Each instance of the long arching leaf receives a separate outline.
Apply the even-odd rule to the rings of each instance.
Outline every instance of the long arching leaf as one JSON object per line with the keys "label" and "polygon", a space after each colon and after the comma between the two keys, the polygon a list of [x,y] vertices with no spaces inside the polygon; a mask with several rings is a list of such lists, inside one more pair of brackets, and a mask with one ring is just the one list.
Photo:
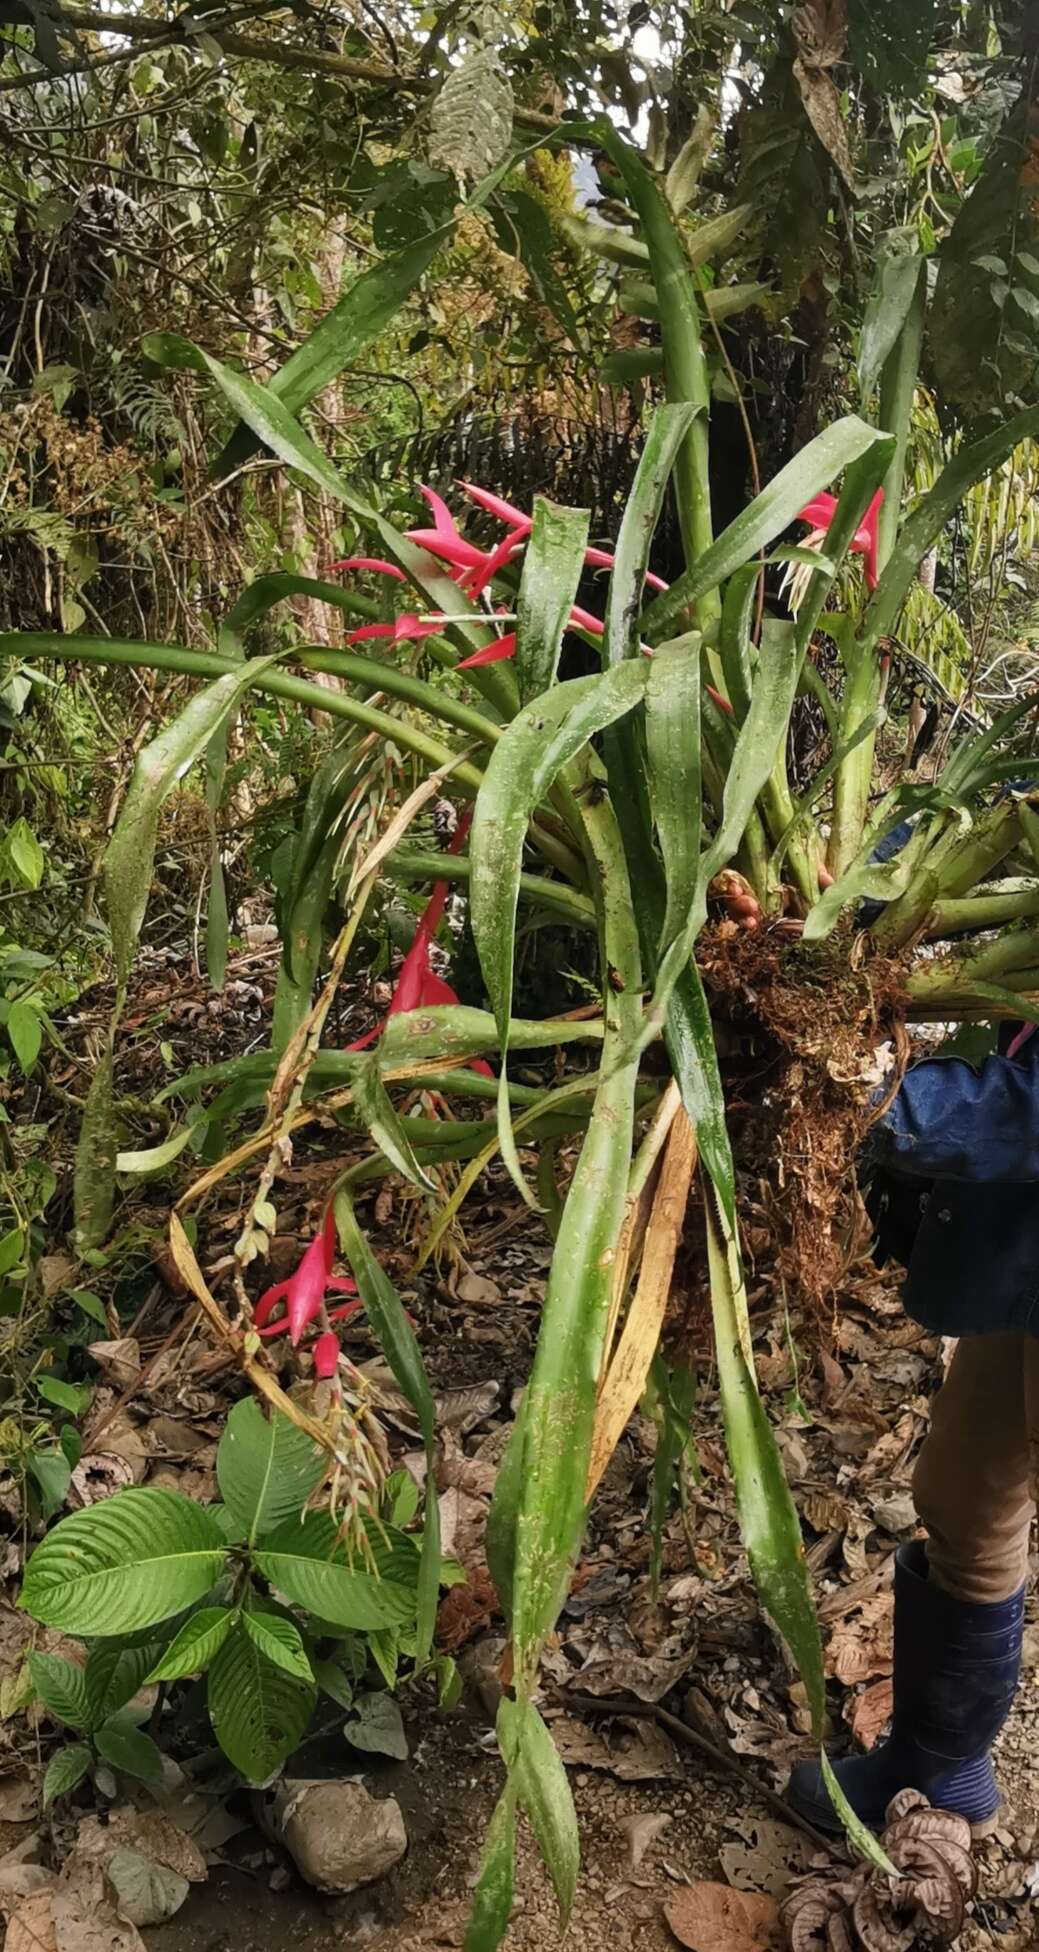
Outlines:
{"label": "long arching leaf", "polygon": [[506,1064],[515,954],[515,924],[524,841],[530,817],[558,772],[583,749],[593,735],[629,712],[643,698],[649,673],[645,661],[620,664],[598,676],[568,681],[528,705],[515,718],[495,747],[476,806],[470,840],[472,923],[480,961],[498,1025],[502,1063],[499,1094],[499,1116],[502,1127],[502,1155],[525,1199],[531,1198],[521,1173],[512,1140]]}

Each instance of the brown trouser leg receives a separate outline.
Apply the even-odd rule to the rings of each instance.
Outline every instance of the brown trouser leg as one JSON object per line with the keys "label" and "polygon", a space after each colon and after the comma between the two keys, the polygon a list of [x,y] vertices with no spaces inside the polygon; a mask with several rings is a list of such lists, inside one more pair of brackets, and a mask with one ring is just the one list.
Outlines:
{"label": "brown trouser leg", "polygon": [[1036,1460],[1039,1455],[1039,1339],[1028,1336],[994,1335],[963,1339],[955,1352],[946,1383],[935,1401],[930,1432],[921,1450],[914,1474],[913,1493],[920,1519],[928,1534],[928,1562],[935,1581],[957,1597],[974,1603],[995,1604],[1015,1594],[1027,1577],[1031,1522],[1035,1509]]}

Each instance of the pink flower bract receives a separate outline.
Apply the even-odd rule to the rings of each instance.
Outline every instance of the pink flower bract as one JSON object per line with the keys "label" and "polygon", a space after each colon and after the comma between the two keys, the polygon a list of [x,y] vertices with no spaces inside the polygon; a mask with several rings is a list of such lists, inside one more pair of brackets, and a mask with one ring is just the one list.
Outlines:
{"label": "pink flower bract", "polygon": [[334,1332],[330,1330],[323,1333],[316,1341],[312,1350],[314,1373],[318,1379],[331,1379],[336,1373],[341,1351],[338,1339]]}
{"label": "pink flower bract", "polygon": [[[357,1296],[356,1284],[350,1279],[333,1277],[331,1273],[338,1245],[334,1217],[331,1207],[327,1211],[321,1230],[307,1248],[294,1274],[265,1291],[254,1310],[254,1326],[265,1339],[287,1330],[292,1346],[297,1346],[306,1328],[319,1315],[326,1293],[330,1291]],[[360,1309],[360,1302],[336,1311],[338,1316],[345,1319]],[[271,1322],[272,1312],[280,1301],[284,1303],[284,1315]]]}
{"label": "pink flower bract", "polygon": [[[852,552],[860,554],[865,558],[865,578],[868,589],[873,590],[878,582],[878,523],[880,510],[883,503],[883,489],[878,489],[872,499],[850,545]],[[825,537],[837,509],[837,499],[832,495],[823,491],[803,508],[796,519],[807,523],[820,542]],[[808,537],[808,546],[812,546],[813,537]]]}

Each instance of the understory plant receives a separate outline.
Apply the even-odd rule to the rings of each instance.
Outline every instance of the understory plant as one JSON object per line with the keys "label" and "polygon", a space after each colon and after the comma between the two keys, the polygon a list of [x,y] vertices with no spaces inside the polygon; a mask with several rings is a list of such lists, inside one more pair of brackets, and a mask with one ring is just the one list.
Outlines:
{"label": "understory plant", "polygon": [[[490,1952],[510,1918],[517,1811],[527,1814],[567,1915],[578,1871],[577,1828],[565,1772],[537,1704],[539,1659],[567,1592],[593,1490],[654,1366],[654,1402],[689,1402],[657,1354],[686,1201],[698,1164],[722,1409],[743,1538],[762,1603],[799,1665],[819,1741],[826,1716],[821,1648],[798,1521],[754,1375],[736,1172],[713,1026],[721,998],[778,997],[788,1047],[833,1051],[839,1166],[868,1124],[872,1046],[889,1038],[904,1062],[907,1020],[1039,1019],[1039,807],[1031,791],[1034,695],[955,743],[934,779],[893,777],[877,757],[892,643],[919,567],[969,493],[1039,431],[1034,408],[957,447],[928,492],[903,509],[907,446],[927,295],[924,260],[911,256],[879,281],[860,360],[861,410],[826,427],[715,537],[709,493],[710,384],[703,266],[723,263],[741,219],[702,227],[669,211],[657,180],[610,125],[595,130],[638,217],[637,257],[660,323],[664,399],[649,419],[638,474],[612,551],[589,545],[588,514],[541,500],[521,511],[480,486],[465,491],[501,539],[477,542],[431,491],[432,526],[402,534],[344,479],[297,418],[335,365],[328,333],[262,387],[181,338],[152,339],[151,356],[210,380],[242,421],[233,455],[261,444],[338,504],[364,539],[335,582],[260,575],[231,609],[212,651],[49,633],[5,640],[5,651],[175,671],[204,682],[142,757],[105,866],[118,978],[114,1039],[147,895],[158,804],[183,771],[205,755],[213,804],[219,799],[228,721],[254,688],[391,741],[428,776],[353,873],[325,987],[312,1003],[314,920],[327,906],[339,803],[333,766],[311,799],[294,882],[298,931],[288,926],[277,1048],[181,1080],[189,1118],[153,1155],[118,1156],[111,1109],[111,1040],[90,1096],[79,1163],[79,1232],[88,1243],[108,1226],[117,1168],[156,1167],[262,1102],[261,1126],[208,1166],[180,1206],[197,1205],[222,1176],[262,1162],[224,1307],[209,1292],[175,1215],[173,1251],[188,1285],[264,1394],[278,1394],[244,1277],[276,1226],[277,1177],[293,1134],[326,1109],[368,1134],[370,1156],[341,1175],[330,1206],[359,1297],[432,1451],[432,1406],[409,1324],[357,1221],[359,1188],[390,1169],[430,1196],[444,1159],[467,1162],[426,1241],[429,1252],[486,1162],[500,1152],[522,1200],[548,1217],[555,1240],[534,1364],[497,1481],[488,1534],[489,1565],[511,1636],[512,1679],[497,1718],[506,1782],[486,1843],[467,1945]],[[420,931],[407,994],[367,1049],[330,1050],[322,1033],[372,887],[398,862],[401,876],[464,888],[490,1009],[456,1003],[429,962],[432,926]],[[334,1618],[314,1597],[322,1563],[349,1580],[333,1518],[312,1514],[290,1579],[265,1534],[232,1551],[216,1518],[191,1508],[199,1562],[192,1595],[169,1588],[170,1612],[230,1577],[209,1684],[240,1659],[244,1701],[259,1654],[303,1711],[300,1629],[249,1598],[252,1565],[289,1600]],[[585,931],[597,954],[599,1011],[565,1020],[512,1016],[518,919],[548,915]],[[61,1525],[31,1561],[26,1603],[51,1624],[75,1626],[45,1572],[63,1537],[88,1554],[123,1548],[145,1494],[131,1493]],[[351,646],[249,659],[250,629],[276,605],[303,592],[356,618]],[[354,1380],[315,1287],[315,1364],[329,1390],[327,1424],[310,1423],[342,1480],[359,1458]],[[406,847],[418,808],[444,794],[472,817],[457,852],[429,861]],[[789,768],[791,720],[803,695],[824,715],[827,747],[813,779],[795,791]],[[415,1579],[417,1660],[428,1658],[440,1561],[432,1491]],[[651,537],[671,483],[687,562],[669,589],[648,573]],[[562,1068],[546,1091],[513,1082],[515,1054],[556,1045]],[[419,1084],[486,1116],[416,1116],[394,1102]],[[576,601],[587,565],[610,571],[601,616]],[[81,1633],[145,1627],[145,1593],[132,1616],[78,1616]],[[597,658],[588,676],[559,676],[568,632]],[[800,573],[796,615],[782,614],[769,594],[791,563]],[[807,1108],[773,1092],[776,1148]],[[861,1851],[885,1862],[827,1773],[832,1795]],[[422,643],[428,677],[394,661],[400,641]],[[356,580],[401,593],[393,618]],[[837,650],[836,683],[818,667],[823,641]],[[566,1073],[561,1056],[579,1042],[583,1066]],[[324,690],[303,673],[334,673],[340,688]],[[560,1185],[560,1141],[576,1156]],[[828,609],[839,578],[852,602]]]}
{"label": "understory plant", "polygon": [[[38,1621],[86,1643],[83,1663],[41,1650],[28,1655],[29,1676],[40,1703],[75,1738],[54,1755],[45,1777],[44,1802],[69,1792],[91,1773],[103,1787],[106,1767],[153,1785],[162,1779],[163,1708],[178,1685],[205,1675],[205,1709],[226,1760],[249,1782],[265,1781],[304,1739],[320,1700],[356,1747],[406,1754],[399,1712],[391,1699],[400,1661],[414,1656],[420,1546],[392,1520],[411,1517],[418,1501],[396,1482],[347,1547],[340,1542],[338,1514],[307,1505],[326,1475],[327,1457],[309,1434],[280,1411],[267,1418],[250,1396],[233,1408],[217,1451],[218,1502],[206,1506],[167,1489],[128,1488],[61,1521],[32,1552],[20,1604]],[[162,1689],[157,1706],[140,1692],[155,1683]],[[453,1679],[442,1665],[441,1691],[450,1694]],[[364,1684],[373,1670],[383,1685]]]}

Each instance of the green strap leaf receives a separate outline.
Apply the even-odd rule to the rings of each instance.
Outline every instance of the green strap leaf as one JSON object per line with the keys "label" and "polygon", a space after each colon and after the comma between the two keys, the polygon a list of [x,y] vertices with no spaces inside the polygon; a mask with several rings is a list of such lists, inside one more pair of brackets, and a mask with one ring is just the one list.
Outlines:
{"label": "green strap leaf", "polygon": [[[454,224],[438,228],[362,273],[267,384],[291,413],[297,413],[328,386],[382,332],[419,284],[420,280],[453,232]],[[236,429],[215,463],[212,472],[218,479],[243,464],[260,443],[247,427]]]}
{"label": "green strap leaf", "polygon": [[[291,468],[295,468],[338,503],[349,509],[380,541],[392,557],[428,599],[431,608],[456,618],[451,627],[473,649],[484,647],[488,632],[480,612],[426,552],[413,544],[353,490],[273,390],[228,367],[188,340],[176,334],[155,334],[142,342],[145,351],[156,363],[210,377],[239,416],[261,443]],[[474,673],[474,679],[484,678],[487,695],[497,698],[504,708],[511,708],[516,696],[513,676],[492,671]]]}
{"label": "green strap leaf", "polygon": [[[409,298],[439,251],[451,242],[461,210],[447,222],[366,270],[359,276],[268,383],[270,389],[293,414],[322,392],[385,328]],[[234,432],[212,471],[219,477],[248,458],[258,444],[243,426]],[[517,162],[511,153],[475,187],[463,210],[480,210]]]}
{"label": "green strap leaf", "polygon": [[617,540],[609,594],[604,642],[604,660],[609,666],[638,656],[641,648],[640,614],[651,547],[667,485],[683,442],[700,408],[683,400],[658,408],[652,416]]}
{"label": "green strap leaf", "polygon": [[632,710],[643,698],[648,677],[647,660],[622,663],[598,676],[564,682],[520,711],[494,748],[476,805],[470,839],[472,925],[481,966],[496,1017],[502,1059],[498,1106],[503,1158],[528,1204],[533,1200],[520,1169],[512,1134],[506,1065],[515,953],[515,926],[524,843],[530,816],[560,769],[575,757],[594,734]]}
{"label": "green strap leaf", "polygon": [[564,1930],[572,1908],[579,1870],[580,1848],[576,1814],[566,1772],[550,1732],[533,1703],[502,1699],[497,1716],[498,1742],[521,1806],[528,1818],[554,1885]]}
{"label": "green strap leaf", "polygon": [[921,560],[937,539],[970,488],[1003,464],[1022,441],[1039,438],[1039,406],[1014,415],[998,428],[958,452],[944,468],[933,489],[926,494],[903,523],[889,559],[868,606],[860,641],[869,645],[892,632]]}
{"label": "green strap leaf", "polygon": [[85,1637],[133,1632],[168,1618],[204,1596],[215,1583],[225,1563],[225,1545],[218,1524],[205,1509],[178,1494],[161,1489],[129,1489],[64,1520],[45,1537],[29,1559],[19,1604],[38,1621]]}
{"label": "green strap leaf", "polygon": [[278,660],[270,656],[243,667],[240,672],[222,677],[189,700],[188,704],[138,756],[124,805],[104,858],[103,872],[119,982],[126,985],[151,887],[158,818],[163,802],[181,777],[199,757],[244,692]]}
{"label": "green strap leaf", "polygon": [[296,1518],[326,1472],[326,1454],[287,1416],[276,1411],[267,1416],[251,1395],[237,1403],[230,1412],[217,1452],[217,1477],[221,1496],[241,1535],[252,1545],[291,1518]]}
{"label": "green strap leaf", "polygon": [[347,1189],[341,1187],[335,1196],[334,1209],[342,1249],[350,1265],[372,1327],[395,1378],[417,1414],[427,1458],[427,1481],[424,1526],[418,1577],[417,1618],[417,1661],[423,1665],[432,1648],[440,1581],[440,1522],[434,1470],[435,1426],[435,1405],[415,1335],[395,1288],[376,1259],[358,1224]]}
{"label": "green strap leaf", "polygon": [[665,869],[667,904],[661,935],[661,948],[675,938],[693,905],[700,872],[701,819],[700,718],[701,633],[693,632],[657,650],[652,661],[645,702],[646,742],[651,807]]}
{"label": "green strap leaf", "polygon": [[[721,1226],[711,1193],[704,1194],[716,1351],[726,1444],[733,1473],[741,1531],[758,1595],[793,1654],[806,1690],[816,1740],[822,1741],[826,1718],[825,1682],[820,1636],[799,1522],[772,1430],[760,1398],[753,1369],[745,1288],[734,1236]],[[888,1868],[884,1852],[850,1809],[824,1758],[824,1768],[834,1805],[862,1853],[881,1868]]]}
{"label": "green strap leaf", "polygon": [[[675,492],[687,561],[694,562],[710,547],[712,532],[708,462],[710,382],[702,341],[702,316],[687,236],[679,234],[661,188],[636,151],[607,120],[596,122],[595,135],[620,172],[641,222],[660,311],[668,401],[691,407],[697,412],[682,437],[675,467]],[[750,214],[744,205],[705,226],[697,234],[696,263],[727,251]],[[696,621],[705,629],[713,620],[716,604],[710,586],[701,595]]]}
{"label": "green strap leaf", "polygon": [[895,345],[912,305],[921,276],[925,274],[925,260],[921,255],[883,256],[878,267],[874,284],[863,318],[858,357],[858,381],[863,404],[867,403],[880,375],[881,369]]}
{"label": "green strap leaf", "polygon": [[[631,1056],[641,1010],[641,966],[620,836],[608,798],[585,807],[586,837],[602,899],[601,949],[607,1034],[594,1105],[559,1225],[522,1425],[522,1467],[516,1511],[492,1504],[492,1523],[501,1509],[515,1542],[511,1619],[518,1696],[528,1697],[543,1640],[558,1614],[583,1531],[587,1474],[603,1339],[613,1286],[615,1254],[625,1213],[637,1077],[637,1056]],[[504,1483],[516,1487],[511,1464]],[[630,664],[617,667],[615,675],[638,668]]]}
{"label": "green strap leaf", "polygon": [[660,642],[684,612],[776,540],[816,494],[827,488],[833,479],[884,436],[851,414],[832,424],[803,448],[674,584],[651,605],[643,620],[643,631],[650,642]]}
{"label": "green strap leaf", "polygon": [[729,579],[723,598],[719,638],[719,652],[727,693],[737,722],[742,722],[749,708],[753,679],[751,652],[751,637],[760,573],[759,565],[753,562],[738,570]]}
{"label": "green strap leaf", "polygon": [[421,1191],[438,1192],[437,1184],[421,1167],[399,1116],[381,1079],[379,1054],[373,1051],[362,1058],[352,1078],[352,1105],[373,1141],[393,1167]]}
{"label": "green strap leaf", "polygon": [[516,1836],[517,1793],[511,1781],[506,1786],[493,1814],[485,1840],[472,1911],[464,1943],[464,1952],[496,1952],[508,1928],[513,1903]]}
{"label": "green strap leaf", "polygon": [[726,776],[721,818],[717,832],[701,859],[694,901],[681,916],[674,915],[679,925],[662,952],[651,1005],[640,1033],[640,1048],[662,1027],[673,988],[690,955],[706,916],[709,882],[736,852],[760,792],[772,774],[775,760],[783,745],[798,679],[799,653],[795,625],[785,620],[766,618],[749,710],[738,734]]}
{"label": "green strap leaf", "polygon": [[517,616],[515,666],[521,703],[526,704],[550,688],[555,682],[563,638],[582,572],[590,518],[588,511],[557,506],[541,495],[534,500],[533,525],[524,561],[516,607]]}

